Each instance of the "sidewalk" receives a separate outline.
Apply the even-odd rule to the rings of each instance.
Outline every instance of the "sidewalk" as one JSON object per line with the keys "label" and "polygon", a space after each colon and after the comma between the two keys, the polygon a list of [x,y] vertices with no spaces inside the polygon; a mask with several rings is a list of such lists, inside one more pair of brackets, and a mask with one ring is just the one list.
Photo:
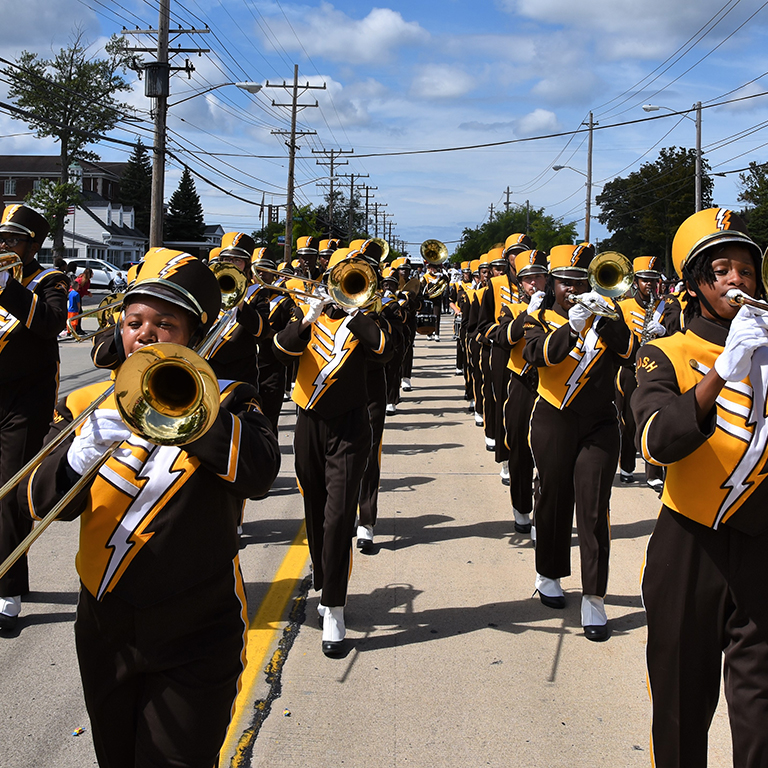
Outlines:
{"label": "sidewalk", "polygon": [[[440,344],[418,337],[412,393],[405,393],[397,415],[387,418],[382,463],[382,488],[374,554],[355,554],[346,614],[349,651],[343,659],[328,659],[321,654],[316,592],[297,602],[299,629],[281,672],[273,678],[271,709],[250,746],[232,765],[266,768],[353,766],[514,766],[518,767],[649,766],[649,706],[644,667],[645,619],[638,590],[645,547],[659,504],[655,493],[644,486],[615,486],[612,501],[612,567],[606,603],[612,634],[606,643],[592,643],[583,636],[579,621],[580,589],[575,530],[571,578],[562,580],[568,602],[565,611],[549,610],[533,597],[534,555],[529,536],[514,533],[508,493],[461,396],[460,377],[454,374],[454,345],[446,332]],[[711,731],[710,766],[730,765],[730,735],[722,702]],[[248,509],[248,516],[269,514],[269,499]],[[280,484],[289,485],[290,456],[285,454]],[[256,695],[265,696],[266,684],[262,680]],[[299,496],[292,511],[301,516]]]}

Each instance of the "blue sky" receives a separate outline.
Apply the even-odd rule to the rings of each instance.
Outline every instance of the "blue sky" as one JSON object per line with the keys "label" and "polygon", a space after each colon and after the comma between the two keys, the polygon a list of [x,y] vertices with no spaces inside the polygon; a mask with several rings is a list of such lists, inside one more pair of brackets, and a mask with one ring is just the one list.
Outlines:
{"label": "blue sky", "polygon": [[[764,96],[710,108],[710,104],[768,91],[768,6],[757,0],[700,0],[696,4],[655,0],[520,0],[384,3],[380,6],[348,2],[244,2],[240,0],[171,0],[172,26],[211,27],[212,34],[181,38],[183,45],[209,47],[212,53],[193,58],[195,74],[173,78],[171,103],[208,86],[238,80],[281,82],[292,77],[293,63],[299,64],[300,79],[328,89],[308,92],[302,101],[320,104],[299,114],[303,129],[318,132],[301,140],[296,176],[298,202],[319,203],[324,190],[314,182],[326,172],[311,150],[355,149],[339,172],[369,175],[360,181],[378,187],[371,199],[386,205],[398,237],[414,244],[433,236],[450,243],[504,204],[508,187],[512,204],[529,203],[576,225],[583,234],[587,143],[585,133],[540,140],[536,137],[578,130],[592,110],[599,127],[594,133],[593,195],[599,194],[601,184],[655,159],[661,146],[694,146],[694,122],[679,116],[612,128],[614,124],[651,117],[640,108],[650,102],[681,111],[701,100],[703,149],[714,171],[727,174],[715,179],[715,203],[738,208],[738,174],[728,172],[768,158],[768,97]],[[288,128],[288,111],[270,104],[288,100],[280,89],[266,89],[254,97],[228,86],[170,108],[171,148],[195,170],[238,196],[254,202],[284,202],[287,167],[284,140],[270,131]],[[106,37],[124,27],[158,26],[155,0],[30,1],[5,9],[6,25],[15,31],[13,42],[0,44],[0,56],[13,59],[23,48],[44,54],[66,45],[76,24],[97,51]],[[197,179],[208,222],[248,231],[259,227],[258,207],[227,196]],[[0,114],[0,153],[56,153],[53,143],[10,134],[23,132],[23,125]],[[371,157],[365,155],[476,145],[519,139],[535,140],[466,151]],[[148,101],[139,82],[127,100],[147,117]],[[125,159],[125,152],[102,143],[97,149],[104,159]],[[181,169],[173,162],[168,169],[166,197],[175,189]],[[592,240],[606,237],[593,205]],[[114,137],[131,140],[137,131],[114,130]],[[553,172],[555,163],[576,168]]]}

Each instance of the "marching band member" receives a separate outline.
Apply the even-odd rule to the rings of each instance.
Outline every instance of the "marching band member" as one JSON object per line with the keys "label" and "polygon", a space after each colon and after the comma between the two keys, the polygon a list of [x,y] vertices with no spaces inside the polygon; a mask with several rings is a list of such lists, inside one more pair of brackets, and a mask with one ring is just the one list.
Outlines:
{"label": "marching band member", "polygon": [[383,300],[392,300],[397,303],[400,320],[392,337],[393,349],[392,356],[385,367],[387,394],[385,414],[388,416],[395,415],[397,411],[396,407],[399,402],[400,376],[406,345],[406,331],[405,327],[406,313],[404,306],[409,301],[408,297],[399,297],[398,292],[399,280],[396,272],[390,267],[383,267],[382,272],[382,284]]}
{"label": "marching band member", "polygon": [[534,467],[528,437],[530,419],[538,384],[537,370],[523,359],[525,324],[529,314],[535,314],[541,305],[547,280],[548,264],[547,254],[539,250],[527,250],[515,256],[515,266],[521,291],[523,302],[511,304],[503,310],[499,322],[489,329],[488,335],[493,342],[508,353],[509,382],[507,398],[504,404],[505,436],[509,453],[509,482],[515,529],[518,533],[530,533],[531,526],[533,474]]}
{"label": "marching band member", "polygon": [[490,366],[490,346],[478,330],[482,300],[490,281],[490,258],[487,253],[480,256],[478,269],[480,286],[474,291],[469,310],[469,318],[467,330],[470,341],[473,366],[475,402],[475,424],[484,428],[486,450],[495,451],[494,428],[494,407]]}
{"label": "marching band member", "polygon": [[[266,294],[258,289],[258,285],[250,285],[246,295],[210,355],[209,362],[218,378],[238,381],[246,381],[258,389],[259,381],[258,352],[258,339],[264,334],[269,335],[269,307]],[[249,235],[238,232],[230,232],[223,236],[218,254],[209,263],[210,267],[216,262],[231,263],[250,280],[251,272],[251,258],[256,245]]]}
{"label": "marching band member", "polygon": [[[416,335],[416,315],[418,303],[417,298],[409,295],[408,300],[401,305],[405,313],[404,329],[405,333],[405,350],[401,372],[401,387],[404,392],[412,392],[412,381],[411,383],[415,339]],[[392,268],[397,271],[400,287],[404,286],[410,278],[412,270],[410,260],[405,256],[392,261]]]}
{"label": "marching band member", "polygon": [[306,236],[297,238],[296,247],[296,254],[297,258],[291,261],[297,275],[317,280],[320,276],[320,269],[317,263],[319,254],[318,247],[319,243],[318,239],[312,236]]}
{"label": "marching band member", "polygon": [[269,420],[276,434],[286,386],[287,368],[276,356],[272,344],[273,335],[286,327],[292,316],[295,304],[292,297],[285,292],[273,290],[269,287],[275,280],[275,275],[267,270],[277,270],[275,262],[267,257],[265,248],[257,248],[253,253],[251,269],[266,285],[261,289],[268,301],[269,312],[268,317],[270,329],[268,333],[261,334],[258,339],[258,368],[259,394],[264,414]]}
{"label": "marching band member", "polygon": [[[618,460],[620,439],[614,399],[614,380],[617,365],[631,364],[637,345],[621,315],[614,321],[595,315],[614,309],[604,298],[595,292],[588,292],[588,268],[595,251],[590,244],[554,246],[550,254],[550,281],[543,305],[536,313],[529,313],[525,328],[524,359],[539,370],[538,396],[531,416],[530,443],[539,479],[539,492],[534,511],[536,547],[536,589],[544,606],[563,609],[566,602],[559,579],[570,574],[570,553],[574,500],[581,558],[582,593],[581,622],[588,640],[605,640],[608,634],[604,602],[607,586],[610,544],[609,509],[611,487]],[[586,304],[570,302],[571,295],[582,295]]]}
{"label": "marching band member", "polygon": [[[68,279],[60,270],[40,267],[35,257],[49,233],[49,225],[43,215],[24,205],[9,205],[4,209],[0,225],[0,251],[17,256],[22,263],[19,281],[10,269],[0,273],[0,486],[4,484],[35,455],[42,444],[54,409],[58,383],[59,357],[57,337],[64,328],[67,317]],[[21,609],[21,599],[29,590],[27,557],[23,556],[0,581],[0,630],[11,630],[16,627]],[[21,513],[16,495],[13,491],[0,501],[0,563],[8,556],[31,530],[31,521]]]}
{"label": "marching band member", "polygon": [[[294,445],[296,473],[303,497],[308,542],[313,569],[314,589],[321,591],[320,615],[323,619],[322,649],[327,656],[341,653],[345,634],[344,612],[351,561],[351,547],[361,483],[371,445],[371,433],[366,385],[367,357],[386,359],[390,345],[387,335],[375,319],[356,308],[346,310],[332,304],[329,296],[319,296],[296,308],[291,323],[274,337],[276,355],[287,363],[298,359],[298,372],[292,397],[298,408]],[[338,249],[329,260],[329,270],[348,255],[348,249]]]}
{"label": "marching band member", "polygon": [[480,259],[474,260],[471,263],[474,281],[474,285],[471,289],[467,289],[468,303],[466,316],[467,359],[469,363],[469,372],[471,376],[472,398],[475,425],[483,428],[483,401],[482,372],[480,366],[480,343],[477,338],[476,331],[480,301],[488,275],[488,267],[480,265],[486,258],[484,254]]}
{"label": "marching band member", "polygon": [[427,272],[421,277],[421,299],[429,301],[432,305],[435,318],[435,330],[433,334],[428,335],[428,340],[440,341],[440,326],[442,314],[442,300],[447,288],[447,279],[442,270],[442,265],[428,262],[426,265]]}
{"label": "marching band member", "polygon": [[707,765],[708,729],[718,702],[723,661],[735,767],[752,768],[768,765],[768,603],[764,598],[768,576],[768,511],[766,395],[768,388],[768,312],[748,306],[734,307],[727,298],[734,293],[752,297],[760,295],[761,251],[748,235],[744,222],[731,210],[712,208],[691,215],[676,231],[671,256],[688,292],[684,332],[659,338],[641,348],[637,362],[638,387],[632,400],[639,447],[645,460],[667,468],[661,509],[647,549],[641,589],[649,627],[646,656],[652,707],[652,747],[654,764],[660,768]]}
{"label": "marching band member", "polygon": [[457,375],[464,375],[466,371],[465,334],[464,317],[463,313],[466,307],[467,296],[465,291],[472,285],[472,275],[469,261],[461,262],[460,280],[450,285],[449,302],[450,309],[454,312],[455,322],[458,326],[458,331],[455,335],[456,347],[456,364],[455,371]]}
{"label": "marching band member", "polygon": [[[494,248],[489,253],[491,272],[488,290],[484,292],[479,310],[478,334],[483,337],[480,343],[490,343],[489,331],[498,321],[504,308],[520,302],[519,287],[515,272],[514,260],[517,253],[533,249],[533,244],[529,237],[521,233],[516,233],[507,237],[504,248]],[[491,385],[489,389],[493,405],[490,409],[486,403],[486,412],[494,415],[491,425],[496,463],[501,464],[501,481],[507,484],[510,478],[508,465],[509,451],[506,444],[505,433],[504,404],[507,396],[509,376],[508,362],[509,358],[509,351],[492,345],[489,355]]]}
{"label": "marching band member", "polygon": [[334,251],[341,247],[341,240],[334,238],[328,239],[320,240],[318,247],[318,254],[317,263],[320,277],[328,269],[328,263]]}
{"label": "marching band member", "polygon": [[[657,257],[643,256],[633,259],[635,295],[617,302],[625,321],[641,345],[651,339],[671,334],[680,330],[680,307],[674,299],[667,300],[661,294],[662,273],[656,267]],[[620,419],[621,434],[620,471],[620,481],[625,484],[633,483],[636,459],[635,436],[635,425],[630,406],[630,399],[636,388],[635,368],[620,367],[616,383],[616,404]],[[663,486],[663,468],[646,462],[646,484],[659,494]]]}
{"label": "marching band member", "polygon": [[[216,764],[232,713],[244,665],[247,616],[236,529],[243,499],[267,491],[279,468],[280,454],[275,436],[258,406],[255,388],[245,383],[221,382],[221,404],[214,424],[204,435],[184,446],[158,446],[131,433],[121,420],[112,397],[33,472],[25,498],[33,517],[43,515],[115,441],[120,445],[91,482],[62,513],[64,519],[80,518],[80,543],[76,564],[82,583],[77,609],[75,635],[81,676],[97,759],[102,768],[132,768],[137,765],[180,765],[203,768]],[[126,294],[120,328],[124,357],[154,342],[172,342],[188,346],[197,344],[218,316],[222,294],[211,271],[197,258],[178,251],[170,260],[148,257],[137,281]],[[103,382],[75,391],[59,402],[49,437],[55,436],[109,385]]]}

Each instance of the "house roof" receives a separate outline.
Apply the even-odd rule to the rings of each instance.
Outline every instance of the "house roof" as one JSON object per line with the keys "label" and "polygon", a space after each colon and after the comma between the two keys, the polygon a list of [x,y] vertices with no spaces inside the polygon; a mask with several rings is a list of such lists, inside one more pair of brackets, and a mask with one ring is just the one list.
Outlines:
{"label": "house roof", "polygon": [[[0,175],[11,175],[58,176],[61,171],[61,161],[59,155],[0,155]],[[127,162],[93,162],[86,160],[79,160],[85,176],[101,175],[109,176],[116,180],[120,179],[127,165]]]}

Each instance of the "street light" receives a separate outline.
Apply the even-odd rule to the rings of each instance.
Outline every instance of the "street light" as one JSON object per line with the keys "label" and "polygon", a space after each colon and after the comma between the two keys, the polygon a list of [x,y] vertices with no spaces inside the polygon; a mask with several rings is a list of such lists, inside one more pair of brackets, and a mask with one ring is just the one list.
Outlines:
{"label": "street light", "polygon": [[146,77],[145,94],[156,99],[155,120],[154,154],[152,171],[149,244],[150,248],[163,246],[163,210],[166,144],[166,120],[168,107],[176,105],[224,86],[234,85],[251,93],[256,93],[261,90],[262,85],[254,82],[235,82],[218,84],[194,93],[172,104],[167,103],[169,66],[158,61],[155,66],[161,70],[161,76],[155,79],[152,86],[155,90],[148,90],[149,76]]}
{"label": "street light", "polygon": [[691,120],[695,123],[696,131],[695,181],[695,211],[698,212],[702,209],[702,165],[701,160],[702,156],[701,147],[701,112],[702,106],[700,101],[694,104],[692,109],[696,111],[696,119],[683,112],[678,111],[666,106],[649,104],[643,105],[643,110],[647,112],[653,112],[661,109],[665,109]]}
{"label": "street light", "polygon": [[199,91],[197,91],[179,101],[167,104],[168,107],[175,106],[198,96],[205,94],[222,87],[233,85],[252,94],[258,93],[262,88],[262,84],[254,82],[247,81],[245,82],[231,82],[214,85]]}
{"label": "street light", "polygon": [[587,180],[586,185],[587,189],[585,215],[585,223],[584,240],[589,243],[590,241],[591,199],[591,179],[589,175],[577,168],[571,166],[555,165],[551,168],[555,171],[559,171],[566,168],[574,171],[584,176]]}

